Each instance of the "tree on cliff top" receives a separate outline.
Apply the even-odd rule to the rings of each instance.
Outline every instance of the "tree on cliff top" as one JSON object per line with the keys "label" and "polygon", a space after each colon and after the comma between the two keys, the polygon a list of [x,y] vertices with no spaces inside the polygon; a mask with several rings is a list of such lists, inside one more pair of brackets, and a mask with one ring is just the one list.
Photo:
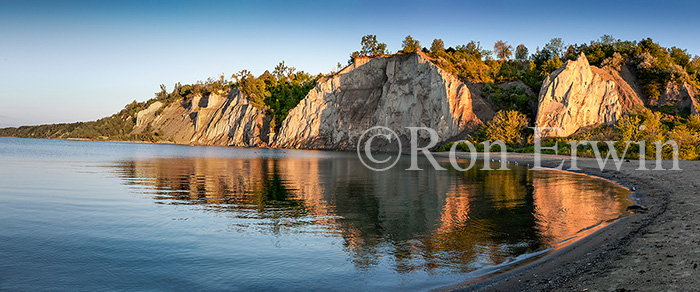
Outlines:
{"label": "tree on cliff top", "polygon": [[258,108],[265,108],[265,99],[270,97],[270,93],[267,89],[264,80],[261,78],[255,78],[251,72],[247,70],[243,70],[238,73],[232,76],[237,82],[241,91],[247,96],[252,105]]}
{"label": "tree on cliff top", "polygon": [[361,51],[356,51],[351,54],[350,59],[348,63],[350,64],[354,62],[355,58],[365,56],[374,56],[388,54],[388,51],[386,50],[387,46],[385,43],[379,43],[376,38],[376,35],[366,35],[362,37],[361,43],[362,47]]}
{"label": "tree on cliff top", "polygon": [[494,47],[494,51],[496,55],[497,58],[503,61],[507,60],[508,58],[509,60],[512,55],[512,46],[501,40],[500,40],[495,43]]}
{"label": "tree on cliff top", "polygon": [[420,49],[421,48],[420,43],[419,41],[412,38],[411,35],[407,35],[402,44],[403,48],[402,51],[405,53],[413,52]]}
{"label": "tree on cliff top", "polygon": [[544,47],[544,48],[552,53],[556,56],[560,58],[564,57],[564,43],[561,38],[552,38]]}
{"label": "tree on cliff top", "polygon": [[168,95],[166,87],[164,84],[160,84],[160,91],[155,93],[155,95],[156,99],[161,100],[161,99],[165,99],[167,96]]}
{"label": "tree on cliff top", "polygon": [[445,51],[444,43],[442,39],[434,39],[431,45],[430,52],[433,53],[441,52]]}
{"label": "tree on cliff top", "polygon": [[521,44],[517,46],[515,56],[516,60],[521,61],[526,61],[528,57],[529,52],[527,48],[524,44]]}
{"label": "tree on cliff top", "polygon": [[362,46],[362,52],[361,56],[373,56],[386,54],[388,52],[386,51],[387,45],[384,43],[379,43],[376,38],[376,35],[364,35],[361,42]]}
{"label": "tree on cliff top", "polygon": [[276,77],[278,81],[286,81],[293,78],[296,68],[292,67],[289,67],[285,65],[285,61],[281,61],[274,69],[272,74]]}

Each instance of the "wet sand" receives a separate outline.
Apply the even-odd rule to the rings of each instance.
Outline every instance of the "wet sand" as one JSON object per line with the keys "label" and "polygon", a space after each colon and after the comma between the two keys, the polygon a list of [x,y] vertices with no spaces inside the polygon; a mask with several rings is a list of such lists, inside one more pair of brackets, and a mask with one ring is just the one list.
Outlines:
{"label": "wet sand", "polygon": [[[596,159],[578,158],[578,167],[582,170],[574,171],[609,179],[631,189],[640,204],[649,209],[624,218],[590,235],[532,262],[472,283],[464,283],[445,290],[472,291],[699,291],[700,286],[700,161],[680,161],[680,170],[669,170],[672,166],[671,161],[663,161],[665,170],[637,170],[640,161],[634,160],[623,163],[619,172],[610,160],[601,172]],[[542,155],[542,167],[556,167],[562,160],[566,161],[564,169],[569,167],[569,156]],[[508,153],[508,162],[533,165],[533,154]],[[655,168],[655,161],[646,161],[646,168],[651,169]],[[436,153],[436,156],[447,156],[447,153]],[[464,152],[457,157],[469,157]],[[491,157],[498,159],[497,154]]]}

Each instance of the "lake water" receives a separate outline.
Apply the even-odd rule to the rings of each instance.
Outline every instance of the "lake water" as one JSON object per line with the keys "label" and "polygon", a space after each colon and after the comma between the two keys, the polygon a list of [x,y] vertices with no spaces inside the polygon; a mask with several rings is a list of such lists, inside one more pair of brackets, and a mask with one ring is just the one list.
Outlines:
{"label": "lake water", "polygon": [[410,160],[402,158],[394,169],[378,173],[365,168],[354,153],[120,143],[0,138],[0,291],[93,291],[116,290],[139,291],[356,291],[427,290],[467,280],[493,268],[533,255],[623,215],[630,193],[608,181],[559,171],[529,171],[526,167],[512,165],[510,171],[435,171],[425,160],[420,162],[425,171],[407,171]]}

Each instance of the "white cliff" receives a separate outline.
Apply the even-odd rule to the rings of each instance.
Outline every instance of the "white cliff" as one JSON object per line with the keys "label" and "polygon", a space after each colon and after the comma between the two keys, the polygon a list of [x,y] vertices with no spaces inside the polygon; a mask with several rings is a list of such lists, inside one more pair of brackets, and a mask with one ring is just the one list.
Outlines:
{"label": "white cliff", "polygon": [[[423,53],[411,53],[388,57],[358,58],[355,63],[335,75],[319,80],[318,85],[293,109],[289,113],[275,137],[273,146],[284,148],[338,149],[343,150],[355,149],[358,139],[366,129],[376,126],[388,127],[399,135],[400,139],[406,141],[410,136],[407,127],[427,127],[437,130],[440,142],[464,136],[477,125],[490,119],[494,113],[482,98],[472,96],[467,86],[455,77],[432,64]],[[427,133],[423,132],[421,138],[428,139]],[[378,148],[373,146],[375,150],[391,150]]]}
{"label": "white cliff", "polygon": [[569,61],[560,68],[549,75],[545,80],[539,94],[536,121],[536,126],[558,128],[557,130],[543,130],[543,136],[556,136],[563,137],[571,135],[583,128],[611,124],[617,121],[620,117],[633,111],[635,107],[644,105],[637,92],[630,87],[615,70],[607,69],[601,69],[590,66],[585,55],[581,54],[576,61]]}
{"label": "white cliff", "polygon": [[164,107],[163,102],[156,102],[137,114],[137,122],[132,133],[137,134],[147,132],[154,132],[177,143],[186,144],[219,145],[249,147],[267,146],[269,139],[269,124],[270,118],[260,110],[252,106],[239,90],[235,88],[225,92],[213,93],[205,96],[197,95],[189,103],[182,100],[176,101]]}

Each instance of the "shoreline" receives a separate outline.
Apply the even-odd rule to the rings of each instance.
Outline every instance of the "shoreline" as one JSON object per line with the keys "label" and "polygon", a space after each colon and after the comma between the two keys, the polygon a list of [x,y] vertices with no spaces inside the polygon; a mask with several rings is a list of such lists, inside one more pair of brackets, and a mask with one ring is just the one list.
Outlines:
{"label": "shoreline", "polygon": [[[626,291],[694,290],[700,285],[700,236],[700,202],[696,202],[700,195],[700,161],[680,161],[681,171],[670,170],[672,161],[664,161],[663,166],[668,170],[658,171],[652,170],[638,171],[639,161],[624,162],[619,172],[610,161],[602,171],[594,158],[578,158],[578,167],[582,170],[566,170],[571,157],[542,154],[542,167],[554,168],[564,159],[564,170],[594,176],[612,181],[632,190],[633,199],[639,204],[646,205],[649,210],[621,218],[569,244],[526,263],[515,265],[477,279],[437,289],[444,291]],[[508,153],[508,162],[533,165],[534,154]],[[432,153],[437,157],[447,157],[447,153]],[[649,169],[655,161],[648,160],[646,164]],[[483,160],[483,154],[479,154],[477,159]],[[457,158],[467,157],[458,153]]]}

